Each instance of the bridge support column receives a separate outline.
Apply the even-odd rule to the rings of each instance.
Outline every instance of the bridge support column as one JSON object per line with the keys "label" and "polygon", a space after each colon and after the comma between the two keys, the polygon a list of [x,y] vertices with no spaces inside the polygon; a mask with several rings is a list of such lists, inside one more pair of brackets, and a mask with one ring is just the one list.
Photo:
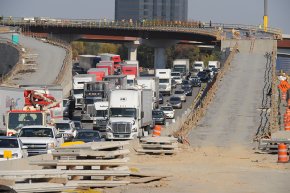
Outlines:
{"label": "bridge support column", "polygon": [[131,43],[127,43],[126,46],[128,49],[128,60],[137,60],[137,49],[140,44],[140,42],[141,41],[137,40]]}
{"label": "bridge support column", "polygon": [[166,48],[176,44],[178,43],[178,40],[162,39],[143,39],[142,42],[143,43],[148,46],[154,48],[154,68],[157,69],[165,69],[166,67],[166,55],[165,50]]}
{"label": "bridge support column", "polygon": [[165,48],[154,48],[154,68],[157,69],[165,69],[166,67],[166,59]]}

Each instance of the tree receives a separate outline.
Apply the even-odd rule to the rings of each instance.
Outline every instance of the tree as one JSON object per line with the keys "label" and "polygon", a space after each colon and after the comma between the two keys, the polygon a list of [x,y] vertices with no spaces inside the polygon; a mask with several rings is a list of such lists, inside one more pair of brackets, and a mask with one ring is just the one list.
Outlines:
{"label": "tree", "polygon": [[117,53],[119,48],[119,45],[106,43],[102,43],[100,44],[99,53]]}

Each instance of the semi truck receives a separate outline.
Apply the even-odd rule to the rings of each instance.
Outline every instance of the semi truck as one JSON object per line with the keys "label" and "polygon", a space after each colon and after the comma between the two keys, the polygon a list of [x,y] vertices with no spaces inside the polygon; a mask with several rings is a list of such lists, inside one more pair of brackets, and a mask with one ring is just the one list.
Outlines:
{"label": "semi truck", "polygon": [[78,74],[73,77],[73,96],[75,100],[75,107],[76,109],[80,109],[82,108],[83,100],[83,95],[84,83],[90,82],[94,82],[96,79],[96,75],[94,74]]}
{"label": "semi truck", "polygon": [[159,78],[159,92],[165,95],[171,95],[172,91],[171,78],[171,69],[156,69],[155,72],[155,77]]}
{"label": "semi truck", "polygon": [[114,89],[127,89],[127,76],[125,75],[108,75],[110,76],[105,76],[103,80],[106,81],[108,81],[112,83],[113,86],[114,84]]}
{"label": "semi truck", "polygon": [[111,91],[109,99],[109,119],[107,124],[106,133],[106,137],[108,140],[125,139],[133,139],[139,136],[143,136],[146,133],[150,133],[154,125],[152,117],[152,103],[151,105],[152,97],[152,90],[140,89],[130,90],[115,90]]}
{"label": "semi truck", "polygon": [[107,53],[102,53],[101,55],[100,53],[101,60],[104,61],[113,61],[114,67],[114,71],[116,72],[120,71],[120,64],[122,60],[121,59],[120,55],[113,54]]}
{"label": "semi truck", "polygon": [[173,71],[176,72],[180,72],[182,76],[186,76],[189,72],[190,68],[189,70],[190,66],[189,68],[190,64],[189,59],[177,59],[173,61]]}
{"label": "semi truck", "polygon": [[107,69],[108,71],[108,75],[114,75],[114,62],[112,61],[100,61],[97,65],[96,63],[96,68],[101,69]]}
{"label": "semi truck", "polygon": [[114,89],[114,85],[110,82],[101,81],[99,82],[85,83],[84,88],[84,103],[82,112],[81,117],[81,121],[85,129],[86,128],[91,128],[95,130],[97,130],[104,134],[106,130],[107,120],[108,102],[108,98],[110,91]]}
{"label": "semi truck", "polygon": [[193,66],[193,70],[199,71],[203,71],[205,69],[204,62],[202,61],[194,61]]}
{"label": "semi truck", "polygon": [[155,109],[159,107],[159,78],[150,76],[140,76],[142,77],[137,77],[136,81],[138,85],[142,87],[142,89],[148,89],[152,90],[152,109]]}
{"label": "semi truck", "polygon": [[95,74],[96,76],[96,81],[102,81],[105,76],[108,75],[108,69],[102,68],[104,69],[100,68],[90,68],[87,72],[87,74]]}
{"label": "semi truck", "polygon": [[209,61],[208,64],[208,69],[212,70],[212,68],[215,68],[220,69],[220,62],[218,61]]}
{"label": "semi truck", "polygon": [[100,56],[92,55],[80,55],[78,56],[79,60],[79,66],[83,69],[84,69],[85,72],[89,70],[91,68],[95,68],[96,64],[100,62],[101,61],[101,57]]}

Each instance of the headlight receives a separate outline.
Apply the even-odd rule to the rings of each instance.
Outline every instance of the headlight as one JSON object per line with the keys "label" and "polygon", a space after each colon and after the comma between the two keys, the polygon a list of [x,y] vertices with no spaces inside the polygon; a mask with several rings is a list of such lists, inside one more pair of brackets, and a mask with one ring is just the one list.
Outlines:
{"label": "headlight", "polygon": [[47,144],[48,149],[54,149],[55,147],[54,143],[52,142]]}
{"label": "headlight", "polygon": [[137,128],[133,128],[132,131],[133,132],[137,132]]}
{"label": "headlight", "polygon": [[12,158],[18,158],[18,153],[13,153],[12,156]]}

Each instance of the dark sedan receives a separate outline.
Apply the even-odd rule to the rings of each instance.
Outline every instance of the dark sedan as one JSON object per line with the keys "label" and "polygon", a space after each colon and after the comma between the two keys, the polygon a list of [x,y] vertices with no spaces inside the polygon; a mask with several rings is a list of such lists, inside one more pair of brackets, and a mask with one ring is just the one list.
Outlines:
{"label": "dark sedan", "polygon": [[183,89],[185,93],[186,96],[192,96],[193,89],[192,88],[190,85],[186,85]]}
{"label": "dark sedan", "polygon": [[90,142],[94,142],[103,141],[103,140],[100,135],[98,131],[92,130],[79,130],[76,136],[73,140],[74,141],[82,141],[86,143]]}
{"label": "dark sedan", "polygon": [[208,82],[210,79],[210,74],[206,71],[203,71],[199,72],[197,76],[198,76],[202,83],[203,82]]}
{"label": "dark sedan", "polygon": [[155,122],[155,124],[160,124],[165,125],[166,120],[166,116],[164,112],[160,110],[155,110],[153,111],[152,112],[152,117]]}
{"label": "dark sedan", "polygon": [[171,98],[170,96],[169,102],[172,107],[175,108],[181,109],[182,107],[182,102],[180,97],[172,96]]}
{"label": "dark sedan", "polygon": [[197,77],[193,78],[192,77],[191,83],[193,87],[201,87],[201,82],[199,78]]}

